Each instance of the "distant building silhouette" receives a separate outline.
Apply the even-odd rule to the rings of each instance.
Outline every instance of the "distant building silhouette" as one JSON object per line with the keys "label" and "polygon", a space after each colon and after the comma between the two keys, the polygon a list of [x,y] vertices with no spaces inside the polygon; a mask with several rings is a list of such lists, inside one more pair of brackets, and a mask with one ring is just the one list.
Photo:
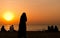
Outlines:
{"label": "distant building silhouette", "polygon": [[3,27],[2,25],[1,32],[6,32],[4,25]]}
{"label": "distant building silhouette", "polygon": [[19,38],[23,38],[22,37],[26,38],[26,23],[27,19],[26,14],[24,11],[20,19],[19,28],[19,32],[18,30],[19,34]]}

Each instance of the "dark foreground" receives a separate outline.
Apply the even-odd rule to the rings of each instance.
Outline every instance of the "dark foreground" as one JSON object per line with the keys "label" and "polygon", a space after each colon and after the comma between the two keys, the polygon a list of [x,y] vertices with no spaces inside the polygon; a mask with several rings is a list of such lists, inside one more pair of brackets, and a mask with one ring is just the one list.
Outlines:
{"label": "dark foreground", "polygon": [[[60,32],[44,32],[34,31],[30,31],[28,32],[27,33],[27,38],[60,38]],[[18,38],[18,32],[0,32],[0,38]]]}

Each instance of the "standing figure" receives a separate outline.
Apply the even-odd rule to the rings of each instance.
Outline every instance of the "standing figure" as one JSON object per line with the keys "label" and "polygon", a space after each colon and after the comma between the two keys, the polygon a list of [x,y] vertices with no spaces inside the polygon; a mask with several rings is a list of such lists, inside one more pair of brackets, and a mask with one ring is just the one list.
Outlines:
{"label": "standing figure", "polygon": [[19,28],[19,32],[18,30],[19,36],[18,34],[19,38],[26,38],[26,23],[27,19],[26,14],[24,11],[20,19]]}

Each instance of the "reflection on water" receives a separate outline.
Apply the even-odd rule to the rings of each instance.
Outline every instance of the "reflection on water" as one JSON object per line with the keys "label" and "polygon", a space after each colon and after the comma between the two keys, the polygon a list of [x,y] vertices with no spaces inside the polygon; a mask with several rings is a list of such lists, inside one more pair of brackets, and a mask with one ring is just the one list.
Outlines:
{"label": "reflection on water", "polygon": [[38,31],[39,29],[39,31],[47,29],[47,26],[45,25],[27,25],[27,30],[30,31]]}
{"label": "reflection on water", "polygon": [[[27,25],[27,31],[38,31],[47,30],[48,26],[49,25]],[[9,29],[11,25],[4,25],[6,30],[10,30]],[[18,25],[14,25],[14,29],[17,30],[18,30]],[[59,29],[60,31],[60,25],[57,25]],[[0,25],[0,29],[2,26],[3,25]]]}
{"label": "reflection on water", "polygon": [[[27,31],[38,31],[47,30],[48,26],[52,26],[50,25],[27,25]],[[60,32],[60,25],[57,25],[57,26]],[[55,26],[54,24],[53,26]]]}

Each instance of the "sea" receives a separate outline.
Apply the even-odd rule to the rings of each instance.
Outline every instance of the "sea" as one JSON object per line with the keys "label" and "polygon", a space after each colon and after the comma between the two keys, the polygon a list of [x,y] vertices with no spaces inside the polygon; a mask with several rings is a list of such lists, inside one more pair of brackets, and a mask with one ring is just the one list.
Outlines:
{"label": "sea", "polygon": [[[52,26],[52,25],[35,25],[31,24],[33,25],[26,25],[26,30],[29,31],[41,31],[49,29],[48,28],[48,26]],[[9,30],[11,25],[4,25],[6,30],[8,31]],[[17,32],[19,28],[19,25],[14,25],[14,28]],[[57,26],[59,31],[60,31],[60,25],[56,25]],[[0,25],[0,31],[2,26],[3,25]],[[54,24],[53,27],[54,26],[55,26]]]}

